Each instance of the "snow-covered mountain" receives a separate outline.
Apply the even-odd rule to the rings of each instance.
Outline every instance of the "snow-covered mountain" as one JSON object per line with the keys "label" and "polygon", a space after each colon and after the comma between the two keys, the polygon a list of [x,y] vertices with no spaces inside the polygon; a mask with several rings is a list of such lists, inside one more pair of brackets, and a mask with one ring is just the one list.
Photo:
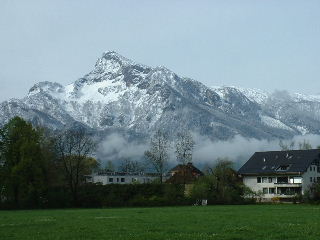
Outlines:
{"label": "snow-covered mountain", "polygon": [[279,92],[271,94],[263,91],[233,87],[209,87],[192,79],[181,77],[164,67],[150,67],[136,63],[114,52],[105,52],[95,65],[92,71],[73,83],[66,86],[51,82],[41,82],[34,85],[25,98],[11,100],[0,103],[0,125],[4,124],[11,118],[18,115],[36,124],[58,129],[77,125],[81,125],[103,135],[109,132],[120,131],[132,136],[147,137],[159,128],[164,128],[174,136],[179,130],[187,128],[202,135],[206,135],[213,139],[227,139],[237,135],[260,139],[287,138],[295,135],[308,133],[319,134],[320,130],[320,96],[307,96],[300,94],[290,94],[286,92]]}

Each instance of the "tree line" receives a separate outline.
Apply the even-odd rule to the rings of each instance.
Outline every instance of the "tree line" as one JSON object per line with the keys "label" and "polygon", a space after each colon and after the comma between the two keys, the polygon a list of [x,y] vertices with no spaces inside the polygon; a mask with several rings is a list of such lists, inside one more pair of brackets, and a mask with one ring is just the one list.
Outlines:
{"label": "tree line", "polygon": [[[73,206],[79,206],[79,201],[80,189],[84,182],[84,176],[91,174],[93,170],[100,168],[100,163],[93,157],[96,149],[96,144],[92,137],[87,133],[85,129],[80,127],[63,131],[53,131],[45,128],[35,127],[30,123],[19,117],[16,117],[12,119],[0,129],[0,203],[16,208],[45,206],[52,192],[59,192],[59,189],[64,189],[69,196]],[[147,161],[160,176],[160,183],[163,182],[163,174],[167,171],[168,163],[168,159],[169,139],[167,134],[159,130],[155,134],[150,141],[150,149],[144,153]],[[177,160],[183,163],[192,160],[192,151],[194,144],[190,133],[181,133],[176,146]],[[127,159],[122,162],[121,169],[126,172],[135,172],[143,170],[139,162],[132,161]],[[109,162],[107,168],[113,168],[112,163]]]}
{"label": "tree line", "polygon": [[[164,131],[159,130],[150,138],[150,147],[145,153],[146,160],[160,176],[159,184],[153,183],[154,187],[148,187],[144,185],[137,187],[133,185],[127,186],[104,186],[97,184],[85,184],[84,176],[91,174],[93,170],[100,168],[99,162],[93,157],[96,149],[96,144],[92,137],[82,128],[69,129],[61,132],[33,126],[21,118],[15,117],[0,129],[0,208],[16,208],[62,207],[95,206],[94,202],[99,202],[98,206],[109,206],[116,205],[115,202],[129,202],[133,205],[163,205],[167,204],[172,205],[189,203],[198,199],[206,197],[212,202],[223,202],[231,192],[237,192],[239,200],[242,196],[240,182],[236,175],[236,171],[232,169],[231,162],[226,162],[217,165],[200,181],[196,183],[187,196],[184,187],[162,185],[164,174],[168,169],[170,138]],[[195,144],[191,134],[187,130],[179,133],[175,142],[175,150],[177,162],[184,165],[192,161],[192,153]],[[119,168],[126,172],[143,170],[138,162],[129,160],[124,160]],[[113,168],[112,163],[108,162],[107,168]],[[220,172],[226,170],[231,173],[226,175]],[[140,189],[136,194],[129,189]],[[175,201],[168,196],[178,196]],[[210,195],[213,190],[217,199]],[[149,193],[141,189],[150,189]],[[130,196],[124,192],[131,192]],[[139,203],[138,198],[143,202]],[[232,191],[229,189],[237,189]],[[114,199],[113,203],[110,199]]]}
{"label": "tree line", "polygon": [[0,129],[0,191],[1,203],[6,203],[14,208],[45,205],[50,189],[61,186],[68,189],[72,197],[73,204],[76,206],[78,202],[78,190],[85,174],[90,174],[92,169],[97,166],[98,162],[90,156],[95,150],[95,144],[91,137],[81,128],[59,132],[51,132],[47,129],[41,128],[36,128],[21,118],[15,117],[8,122],[5,126]]}
{"label": "tree line", "polygon": [[[145,153],[146,160],[160,176],[159,183],[135,185],[106,185],[85,183],[84,176],[91,174],[93,170],[101,168],[99,162],[93,157],[96,150],[97,145],[92,136],[82,128],[76,128],[63,131],[53,131],[43,128],[35,127],[21,118],[15,117],[0,129],[0,208],[15,208],[78,207],[142,206],[178,205],[193,204],[207,198],[209,204],[224,204],[245,203],[249,200],[245,196],[254,194],[243,184],[233,167],[233,163],[227,159],[220,159],[212,166],[206,166],[205,175],[194,182],[193,186],[187,191],[183,184],[162,184],[164,174],[168,170],[169,152],[171,144],[169,136],[163,131],[157,130],[150,140],[150,147]],[[179,132],[174,145],[177,162],[184,165],[192,161],[192,154],[195,143],[188,131]],[[126,159],[121,163],[120,168],[126,172],[138,172],[143,170],[140,163]],[[315,184],[308,195],[309,199],[319,200],[319,185]],[[308,142],[303,142],[300,147],[309,149]],[[106,167],[113,168],[110,161]]]}

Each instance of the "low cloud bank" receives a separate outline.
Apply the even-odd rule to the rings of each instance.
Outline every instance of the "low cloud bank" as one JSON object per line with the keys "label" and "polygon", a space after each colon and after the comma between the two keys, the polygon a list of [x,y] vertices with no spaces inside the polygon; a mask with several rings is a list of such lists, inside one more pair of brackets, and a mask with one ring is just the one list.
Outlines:
{"label": "low cloud bank", "polygon": [[[245,138],[238,135],[228,141],[216,141],[214,142],[204,136],[194,135],[196,146],[194,152],[194,160],[200,163],[211,163],[217,160],[217,158],[228,158],[233,161],[234,161],[237,168],[241,166],[244,162],[248,160],[253,153],[259,151],[274,151],[281,150],[279,144],[279,140],[260,140],[252,138]],[[286,144],[290,144],[293,140],[296,143],[294,149],[298,149],[299,145],[297,144],[300,142],[307,141],[315,148],[320,145],[320,135],[316,135],[310,134],[311,135],[297,136],[296,135],[293,139],[282,141]]]}
{"label": "low cloud bank", "polygon": [[149,147],[147,142],[142,142],[144,143],[139,142],[129,141],[122,135],[113,133],[115,134],[108,135],[99,145],[98,150],[98,157],[102,162],[102,164],[107,162],[108,161],[114,161],[112,162],[118,161],[124,159],[141,160],[143,157],[144,153],[148,148]]}
{"label": "low cloud bank", "polygon": [[[255,152],[260,151],[273,151],[280,150],[279,140],[260,140],[252,138],[245,138],[239,135],[227,141],[211,141],[208,137],[193,133],[195,144],[193,155],[193,162],[197,165],[203,166],[205,164],[212,164],[219,158],[227,158],[235,162],[235,167],[238,168]],[[98,157],[101,161],[103,166],[108,160],[113,161],[116,165],[120,161],[125,158],[143,162],[144,157],[144,153],[149,147],[149,141],[141,142],[128,141],[125,136],[117,134],[111,134],[103,140],[98,149]],[[307,141],[315,148],[320,145],[320,135],[308,134],[310,135],[296,136],[289,140],[282,141],[287,145],[293,141],[296,143],[294,149],[298,149],[299,145],[297,144],[300,142]],[[177,164],[174,152],[174,144],[172,142],[170,152],[170,165]]]}

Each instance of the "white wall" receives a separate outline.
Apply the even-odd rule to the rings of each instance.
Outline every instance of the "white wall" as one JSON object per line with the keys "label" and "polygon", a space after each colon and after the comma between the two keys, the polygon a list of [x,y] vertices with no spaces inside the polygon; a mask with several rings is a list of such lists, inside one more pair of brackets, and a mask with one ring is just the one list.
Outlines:
{"label": "white wall", "polygon": [[[255,192],[261,191],[262,192],[264,187],[268,189],[268,193],[263,195],[264,198],[271,198],[277,196],[277,187],[295,187],[299,186],[297,184],[293,184],[291,185],[290,183],[282,185],[274,184],[277,183],[277,177],[282,177],[281,175],[275,176],[277,175],[271,175],[267,176],[244,176],[243,179],[244,184],[248,187]],[[269,188],[275,188],[275,192],[274,194],[270,194],[269,192]],[[282,176],[285,177],[295,177],[299,175],[288,175],[286,176]],[[258,183],[257,180],[258,177],[261,177],[261,183]],[[272,183],[269,183],[269,177],[273,178],[272,179]],[[267,178],[267,182],[263,182],[263,178]],[[302,182],[304,182],[304,179],[302,179]]]}
{"label": "white wall", "polygon": [[[317,177],[320,177],[320,173],[317,170],[317,166],[315,165],[311,165],[306,172],[303,175],[303,181],[302,186],[303,192],[304,192],[309,189],[310,185],[312,185],[314,182],[314,178],[317,182]],[[313,180],[311,183],[310,178],[311,176]],[[310,170],[310,168],[311,166],[312,170]]]}
{"label": "white wall", "polygon": [[[139,175],[99,175],[96,175],[92,176],[92,181],[95,183],[102,183],[103,185],[110,184],[123,184],[142,183],[149,183],[156,179],[158,177]],[[114,179],[113,180],[113,182],[110,182],[110,178]],[[121,179],[124,179],[124,182],[121,182]]]}
{"label": "white wall", "polygon": [[[255,192],[262,191],[264,187],[265,188],[268,188],[268,192],[270,187],[271,188],[276,188],[276,185],[274,184],[276,181],[276,176],[263,176],[263,177],[267,177],[267,181],[266,183],[260,182],[262,183],[257,183],[257,177],[261,177],[262,178],[262,176],[244,176],[243,181],[245,185]],[[270,198],[274,197],[274,194],[271,194],[267,193],[269,194],[264,194],[265,199],[266,198]],[[268,177],[272,177],[272,183],[269,183],[268,181]]]}

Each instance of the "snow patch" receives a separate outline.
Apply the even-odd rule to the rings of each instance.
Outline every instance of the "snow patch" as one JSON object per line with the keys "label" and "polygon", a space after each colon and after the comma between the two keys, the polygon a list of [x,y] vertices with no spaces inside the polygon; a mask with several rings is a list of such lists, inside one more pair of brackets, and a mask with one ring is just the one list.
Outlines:
{"label": "snow patch", "polygon": [[293,131],[293,129],[289,127],[280,121],[281,120],[275,119],[274,118],[264,115],[260,115],[260,118],[263,124],[265,124],[267,126],[275,128],[284,129],[284,130]]}
{"label": "snow patch", "polygon": [[302,126],[298,126],[296,127],[299,132],[303,135],[305,135],[309,133],[308,129],[306,127]]}
{"label": "snow patch", "polygon": [[269,98],[270,94],[264,91],[257,89],[253,89],[247,88],[249,89],[243,88],[237,88],[240,92],[244,94],[247,98],[253,102],[255,102],[259,104],[263,104]]}

